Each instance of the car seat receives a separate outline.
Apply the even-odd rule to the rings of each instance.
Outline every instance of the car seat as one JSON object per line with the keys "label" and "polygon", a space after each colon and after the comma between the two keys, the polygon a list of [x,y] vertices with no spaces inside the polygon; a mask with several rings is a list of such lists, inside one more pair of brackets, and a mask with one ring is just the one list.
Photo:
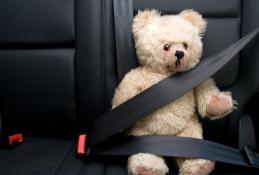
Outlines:
{"label": "car seat", "polygon": [[[0,96],[0,109],[3,133],[21,131],[25,134],[25,139],[23,144],[13,149],[0,149],[0,175],[11,175],[15,174],[28,175],[63,175],[70,174],[101,175],[117,175],[126,174],[126,157],[88,157],[80,158],[76,156],[76,139],[78,134],[90,130],[92,122],[99,116],[111,109],[111,100],[114,90],[118,84],[115,44],[115,36],[113,16],[112,0],[40,0],[36,1],[2,0],[0,4]],[[177,13],[184,9],[191,8],[196,10],[203,14],[208,20],[208,28],[204,40],[204,57],[219,51],[254,29],[259,25],[259,13],[257,9],[259,1],[253,0],[134,0],[134,15],[139,9],[152,8],[160,9],[163,13]],[[247,105],[258,89],[259,45],[258,36],[238,57],[227,65],[214,76],[219,87],[232,91],[234,98],[239,104],[238,109],[227,119],[216,122],[204,121],[205,138],[236,147],[242,144],[239,139],[240,116],[248,115]],[[239,168],[219,163],[214,174],[222,175],[239,174],[259,174],[254,170]],[[173,163],[169,158],[171,174],[177,174]]]}

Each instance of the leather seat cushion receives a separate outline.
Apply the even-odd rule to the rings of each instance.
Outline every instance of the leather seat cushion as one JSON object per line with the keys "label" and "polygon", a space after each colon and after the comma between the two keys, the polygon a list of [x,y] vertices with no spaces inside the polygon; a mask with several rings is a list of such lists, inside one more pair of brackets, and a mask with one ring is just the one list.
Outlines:
{"label": "leather seat cushion", "polygon": [[64,160],[69,153],[72,148],[74,142],[66,140],[51,139],[33,138],[25,138],[25,142],[14,149],[8,150],[4,149],[0,149],[0,174],[3,175],[50,175],[54,174],[58,171]]}

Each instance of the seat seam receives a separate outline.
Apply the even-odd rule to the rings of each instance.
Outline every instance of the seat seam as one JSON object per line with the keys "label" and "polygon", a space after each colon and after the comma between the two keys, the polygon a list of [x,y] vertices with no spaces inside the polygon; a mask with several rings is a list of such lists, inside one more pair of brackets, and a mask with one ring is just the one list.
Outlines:
{"label": "seat seam", "polygon": [[57,170],[53,170],[55,171],[51,174],[55,175],[59,172],[66,159],[67,159],[69,154],[73,147],[73,144],[71,144],[70,147],[66,153],[64,157],[60,162],[56,169]]}
{"label": "seat seam", "polygon": [[104,165],[105,167],[104,166],[104,171],[103,175],[106,175],[107,173],[107,171],[108,165]]}
{"label": "seat seam", "polygon": [[83,166],[85,165],[83,163],[80,167],[80,169],[78,175],[84,175],[82,174],[86,171],[84,170],[87,170],[87,166]]}
{"label": "seat seam", "polygon": [[102,80],[103,86],[104,102],[104,107],[106,110],[107,106],[107,95],[106,91],[107,87],[107,83],[105,71],[106,67],[105,55],[106,47],[106,34],[105,29],[106,25],[105,10],[106,5],[105,4],[105,0],[102,0],[101,15],[101,63],[102,69],[101,67],[102,73]]}

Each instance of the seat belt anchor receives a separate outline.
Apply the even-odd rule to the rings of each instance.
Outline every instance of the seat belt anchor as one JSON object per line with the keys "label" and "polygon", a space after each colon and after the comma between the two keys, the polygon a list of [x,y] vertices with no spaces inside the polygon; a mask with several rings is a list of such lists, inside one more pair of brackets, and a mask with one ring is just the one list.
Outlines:
{"label": "seat belt anchor", "polygon": [[255,151],[249,146],[244,146],[243,151],[245,155],[246,160],[248,161],[250,165],[256,168],[259,168],[259,153]]}

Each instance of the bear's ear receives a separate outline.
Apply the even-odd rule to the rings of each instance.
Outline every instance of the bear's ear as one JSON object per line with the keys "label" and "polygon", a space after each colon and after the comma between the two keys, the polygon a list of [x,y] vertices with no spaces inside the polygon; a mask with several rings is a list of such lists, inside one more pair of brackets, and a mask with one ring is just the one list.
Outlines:
{"label": "bear's ear", "polygon": [[203,34],[205,32],[207,25],[207,21],[203,18],[201,14],[193,10],[189,9],[190,10],[185,10],[180,13],[179,15],[184,18],[191,22],[193,25],[199,29],[200,34]]}
{"label": "bear's ear", "polygon": [[159,17],[160,16],[160,12],[156,10],[145,10],[143,11],[138,11],[138,14],[134,17],[133,22],[132,28],[133,32],[134,33],[138,32],[141,29],[146,25],[149,23],[150,23],[150,21],[156,17]]}

